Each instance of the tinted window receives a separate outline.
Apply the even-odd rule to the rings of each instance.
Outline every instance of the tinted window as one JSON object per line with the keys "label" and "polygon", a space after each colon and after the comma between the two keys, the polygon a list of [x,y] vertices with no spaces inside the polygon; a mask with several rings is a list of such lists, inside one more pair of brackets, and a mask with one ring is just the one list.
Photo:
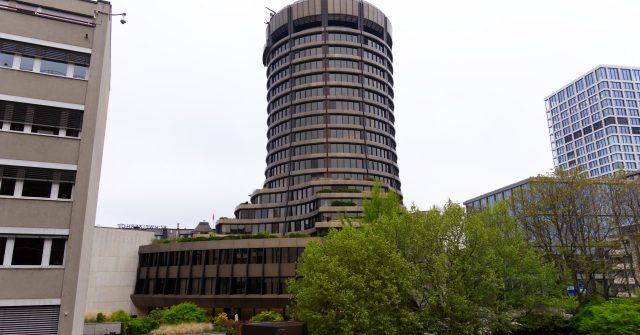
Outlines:
{"label": "tinted window", "polygon": [[14,194],[15,185],[16,181],[15,179],[3,179],[1,180],[0,191],[0,195],[13,196]]}
{"label": "tinted window", "polygon": [[74,70],[73,77],[77,79],[86,79],[87,72],[87,68],[88,67],[76,64],[74,66]]}
{"label": "tinted window", "polygon": [[20,68],[21,70],[25,70],[32,71],[33,69],[34,62],[34,58],[25,56],[22,56],[20,62]]}
{"label": "tinted window", "polygon": [[3,263],[5,249],[6,243],[6,238],[4,237],[0,237],[0,265],[4,264]]}
{"label": "tinted window", "polygon": [[16,238],[13,251],[12,265],[41,265],[42,261],[43,248],[44,244],[44,240],[39,238]]}
{"label": "tinted window", "polygon": [[12,67],[14,55],[0,52],[0,67]]}
{"label": "tinted window", "polygon": [[53,239],[52,241],[50,258],[49,265],[63,265],[64,258],[65,244],[66,241],[63,239],[57,238],[59,239]]}
{"label": "tinted window", "polygon": [[51,191],[52,183],[48,181],[25,180],[23,184],[22,196],[29,197],[38,197],[49,198],[51,195]]}
{"label": "tinted window", "polygon": [[60,62],[42,59],[41,62],[41,67],[40,71],[41,73],[45,73],[63,76],[66,76],[68,64]]}

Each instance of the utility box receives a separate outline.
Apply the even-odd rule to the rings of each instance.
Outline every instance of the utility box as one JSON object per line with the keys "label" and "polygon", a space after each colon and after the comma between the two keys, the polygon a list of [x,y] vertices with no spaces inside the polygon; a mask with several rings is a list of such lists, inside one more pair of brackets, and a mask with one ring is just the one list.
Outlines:
{"label": "utility box", "polygon": [[273,322],[264,322],[252,323],[243,325],[242,330],[242,335],[307,335],[305,324],[303,322],[291,321],[275,321]]}
{"label": "utility box", "polygon": [[121,322],[107,322],[105,323],[85,323],[84,328],[83,335],[121,335]]}

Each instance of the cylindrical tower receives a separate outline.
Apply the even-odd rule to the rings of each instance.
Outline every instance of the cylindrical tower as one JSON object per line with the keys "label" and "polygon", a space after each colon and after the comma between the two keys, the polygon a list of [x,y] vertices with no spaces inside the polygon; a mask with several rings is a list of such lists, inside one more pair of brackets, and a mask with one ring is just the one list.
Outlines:
{"label": "cylindrical tower", "polygon": [[382,188],[400,192],[396,151],[394,121],[391,23],[381,11],[367,2],[355,0],[301,0],[272,15],[267,28],[266,43],[263,54],[263,62],[267,69],[268,131],[267,154],[264,186],[252,194],[250,203],[241,204],[236,208],[235,219],[220,219],[217,230],[222,233],[255,233],[263,231],[281,234],[298,231],[314,232],[339,224],[340,216],[360,217],[362,213],[362,200],[368,197],[373,184],[378,181]]}

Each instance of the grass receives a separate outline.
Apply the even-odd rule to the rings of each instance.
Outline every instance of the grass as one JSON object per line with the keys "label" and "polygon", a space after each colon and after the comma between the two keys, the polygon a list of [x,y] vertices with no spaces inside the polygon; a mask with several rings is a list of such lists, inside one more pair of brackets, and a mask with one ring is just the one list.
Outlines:
{"label": "grass", "polygon": [[175,335],[190,334],[201,333],[212,329],[213,325],[209,323],[187,323],[189,324],[169,325],[162,325],[158,328],[150,332],[150,335]]}

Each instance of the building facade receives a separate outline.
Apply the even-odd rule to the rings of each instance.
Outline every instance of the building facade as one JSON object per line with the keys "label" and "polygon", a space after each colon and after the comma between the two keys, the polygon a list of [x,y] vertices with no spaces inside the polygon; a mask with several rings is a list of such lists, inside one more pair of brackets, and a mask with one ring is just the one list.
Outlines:
{"label": "building facade", "polygon": [[555,167],[565,169],[580,167],[591,177],[610,175],[618,169],[635,170],[640,169],[640,68],[600,65],[551,95],[545,99],[549,132]]}
{"label": "building facade", "polygon": [[135,291],[131,298],[136,306],[145,311],[160,307],[166,307],[187,301],[193,302],[215,314],[224,311],[229,315],[238,314],[241,319],[245,320],[264,310],[273,310],[282,314],[286,313],[286,306],[290,304],[290,296],[287,292],[286,281],[295,276],[297,259],[312,238],[268,238],[258,239],[227,240],[157,244],[140,246]]}
{"label": "building facade", "polygon": [[102,1],[60,0],[56,1],[32,0],[28,2],[0,0],[0,284],[0,334],[81,334],[86,300],[89,268],[110,83],[110,3]]}
{"label": "building facade", "polygon": [[94,316],[99,312],[110,314],[118,310],[123,310],[132,315],[146,314],[146,310],[141,310],[134,305],[130,297],[134,292],[138,263],[138,247],[148,245],[154,238],[154,232],[145,230],[132,230],[102,227],[94,227],[93,241],[86,309],[85,314]]}
{"label": "building facade", "polygon": [[394,121],[392,48],[391,25],[385,14],[369,3],[357,0],[301,0],[273,14],[268,24],[262,62],[267,67],[268,133],[265,179],[263,187],[253,192],[248,203],[240,204],[235,211],[235,219],[218,219],[217,232],[225,234],[249,234],[263,232],[282,234],[300,231],[315,233],[319,230],[338,225],[341,214],[355,218],[362,216],[362,199],[367,198],[375,181],[379,182],[383,188],[400,193],[401,188],[397,163]]}

